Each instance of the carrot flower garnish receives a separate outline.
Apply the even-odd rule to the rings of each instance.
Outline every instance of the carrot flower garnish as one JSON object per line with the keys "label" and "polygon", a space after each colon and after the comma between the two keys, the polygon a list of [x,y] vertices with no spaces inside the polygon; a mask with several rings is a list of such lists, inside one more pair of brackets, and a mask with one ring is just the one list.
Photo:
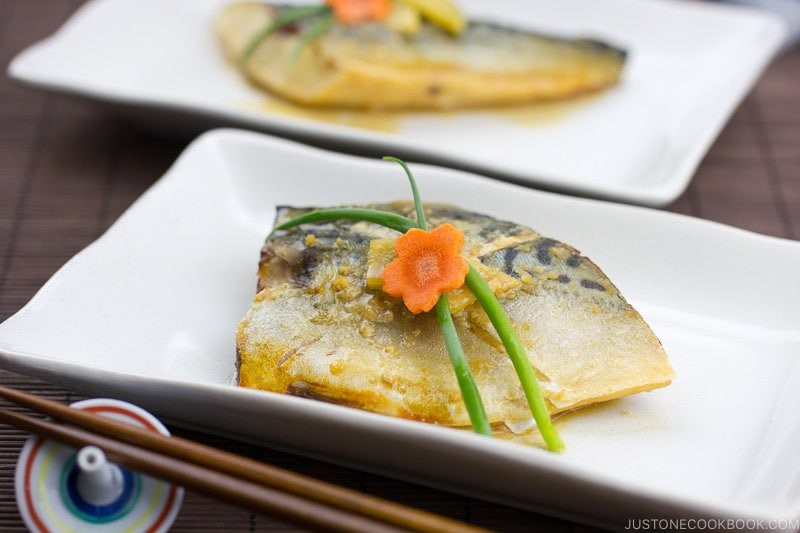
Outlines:
{"label": "carrot flower garnish", "polygon": [[430,231],[414,228],[398,238],[395,247],[396,258],[387,265],[382,274],[384,292],[394,297],[402,297],[405,305],[414,314],[430,311],[437,303],[442,293],[457,289],[463,285],[469,268],[461,253],[464,243],[464,234],[451,224],[444,224]]}
{"label": "carrot flower garnish", "polygon": [[370,21],[379,21],[384,19],[391,13],[391,4],[390,0],[324,0],[331,7],[337,19],[340,23],[350,25]]}

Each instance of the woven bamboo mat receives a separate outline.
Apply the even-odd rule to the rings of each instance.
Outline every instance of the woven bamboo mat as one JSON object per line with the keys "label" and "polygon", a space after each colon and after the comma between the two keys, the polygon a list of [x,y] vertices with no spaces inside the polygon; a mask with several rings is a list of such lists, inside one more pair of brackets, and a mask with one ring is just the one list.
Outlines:
{"label": "woven bamboo mat", "polygon": [[[0,322],[18,310],[60,265],[98,236],[172,163],[187,143],[152,138],[92,105],[16,86],[5,76],[0,76]],[[777,59],[733,117],[701,165],[691,186],[668,210],[721,222],[768,235],[800,239],[800,59],[800,49]],[[177,434],[312,476],[498,530],[507,531],[592,531],[576,524],[359,472],[220,438],[176,429]],[[0,64],[5,65],[25,46],[53,32],[82,2],[78,0],[1,0],[0,5]],[[173,531],[293,531],[290,527],[189,492]],[[2,426],[0,430],[0,532],[25,531],[16,509],[13,487],[14,464],[27,434]],[[73,393],[21,376],[0,370],[0,383],[64,402],[79,400]]]}

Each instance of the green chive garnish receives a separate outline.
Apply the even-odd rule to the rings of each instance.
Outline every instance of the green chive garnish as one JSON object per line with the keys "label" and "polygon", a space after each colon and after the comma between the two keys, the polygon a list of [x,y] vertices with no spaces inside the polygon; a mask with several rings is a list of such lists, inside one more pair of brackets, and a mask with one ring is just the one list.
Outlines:
{"label": "green chive garnish", "polygon": [[327,5],[316,5],[314,6],[296,6],[288,7],[280,11],[274,19],[250,40],[239,58],[239,66],[243,69],[251,56],[264,39],[275,32],[298,21],[326,13],[332,13],[330,9]]}
{"label": "green chive garnish", "polygon": [[446,347],[454,369],[463,400],[475,432],[487,436],[492,436],[491,427],[473,375],[470,369],[455,327],[446,295],[442,294],[435,307],[438,319],[443,335]]}
{"label": "green chive garnish", "polygon": [[384,211],[358,208],[334,208],[314,211],[296,217],[275,227],[269,235],[267,240],[277,231],[283,230],[309,223],[334,221],[341,219],[370,222],[404,233],[412,228],[419,227],[413,220],[398,214]]}
{"label": "green chive garnish", "polygon": [[[502,342],[520,380],[523,391],[536,424],[549,450],[562,452],[564,445],[552,422],[536,376],[524,347],[509,318],[487,283],[475,268],[470,265],[465,282],[486,313]],[[339,208],[319,210],[299,216],[275,227],[266,239],[271,238],[276,231],[292,228],[306,223],[331,221],[342,219],[371,222],[404,233],[413,228],[419,228],[427,231],[427,223],[419,193],[414,177],[407,165],[397,158],[385,156],[384,160],[398,162],[405,170],[412,188],[418,222],[397,214],[378,210],[354,208]],[[473,376],[470,370],[455,328],[447,299],[443,293],[435,307],[445,342],[474,431],[480,434],[491,435],[491,428]]]}
{"label": "green chive garnish", "polygon": [[320,17],[305,30],[300,36],[291,56],[291,63],[295,64],[303,50],[314,40],[323,34],[326,33],[335,22],[335,17],[332,12],[330,12]]}
{"label": "green chive garnish", "polygon": [[471,264],[466,279],[467,286],[471,290],[491,321],[501,340],[520,380],[525,395],[537,426],[548,447],[552,451],[560,451],[564,450],[564,444],[553,425],[535,373],[524,348],[508,316],[487,283],[475,268]]}

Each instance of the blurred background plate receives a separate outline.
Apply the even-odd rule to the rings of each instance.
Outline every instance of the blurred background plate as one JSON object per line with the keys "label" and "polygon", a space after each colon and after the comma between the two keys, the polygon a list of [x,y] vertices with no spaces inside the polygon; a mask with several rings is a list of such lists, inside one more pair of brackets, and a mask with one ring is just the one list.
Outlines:
{"label": "blurred background plate", "polygon": [[782,20],[766,12],[709,3],[656,0],[564,0],[557,2],[510,0],[460,2],[467,14],[555,34],[598,38],[627,49],[630,55],[622,83],[609,91],[570,103],[490,111],[364,116],[357,113],[311,113],[283,104],[247,85],[236,70],[224,62],[211,32],[211,19],[227,0],[95,0],[86,4],[54,35],[20,53],[10,65],[10,73],[17,81],[108,102],[136,119],[166,131],[194,131],[213,126],[237,124],[343,150],[372,155],[389,154],[471,170],[533,186],[650,205],[663,205],[679,197],[714,138],[785,38]]}

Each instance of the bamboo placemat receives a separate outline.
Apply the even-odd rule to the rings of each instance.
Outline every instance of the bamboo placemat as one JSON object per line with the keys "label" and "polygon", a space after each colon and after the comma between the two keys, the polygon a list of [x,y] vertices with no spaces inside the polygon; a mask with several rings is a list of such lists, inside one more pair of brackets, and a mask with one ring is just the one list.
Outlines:
{"label": "bamboo placemat", "polygon": [[[164,173],[187,143],[150,137],[93,105],[20,87],[3,75],[0,79],[0,322],[18,310],[61,264],[101,234],[131,202]],[[717,221],[761,233],[794,239],[800,236],[800,49],[777,59],[733,117],[705,159],[689,189],[666,210]],[[217,437],[171,428],[179,435],[335,483],[501,531],[593,531],[581,525],[368,474]],[[54,31],[82,2],[78,0],[3,0],[0,4],[0,64],[6,65],[17,52]],[[173,531],[293,531],[277,522],[189,492]],[[27,434],[0,426],[0,532],[26,531],[16,509],[13,486],[14,465]],[[0,383],[60,401],[69,402],[81,399],[72,393],[29,378],[0,370]]]}

